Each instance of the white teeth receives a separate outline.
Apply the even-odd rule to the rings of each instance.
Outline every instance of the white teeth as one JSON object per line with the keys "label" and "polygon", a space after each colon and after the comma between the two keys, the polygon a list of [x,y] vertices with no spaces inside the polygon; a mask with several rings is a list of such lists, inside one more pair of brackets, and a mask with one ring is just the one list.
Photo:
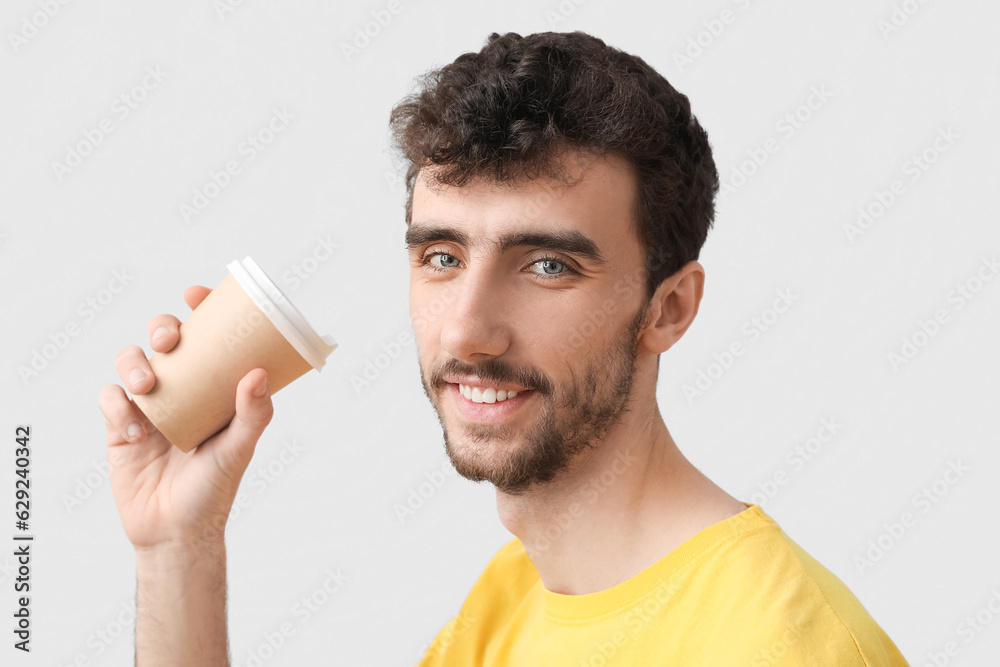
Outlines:
{"label": "white teeth", "polygon": [[463,384],[459,384],[460,393],[466,398],[477,403],[491,403],[500,402],[517,396],[518,392],[514,391],[497,390],[493,388],[489,388],[483,389],[479,387],[472,387]]}

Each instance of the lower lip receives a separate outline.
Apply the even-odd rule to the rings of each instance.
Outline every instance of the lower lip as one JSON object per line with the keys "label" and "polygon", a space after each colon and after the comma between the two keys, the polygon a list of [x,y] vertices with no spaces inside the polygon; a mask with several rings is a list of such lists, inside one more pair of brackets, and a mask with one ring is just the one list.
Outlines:
{"label": "lower lip", "polygon": [[534,390],[520,391],[515,397],[493,403],[477,403],[464,397],[461,392],[458,384],[450,384],[459,412],[468,419],[479,422],[499,422],[507,419],[534,395]]}

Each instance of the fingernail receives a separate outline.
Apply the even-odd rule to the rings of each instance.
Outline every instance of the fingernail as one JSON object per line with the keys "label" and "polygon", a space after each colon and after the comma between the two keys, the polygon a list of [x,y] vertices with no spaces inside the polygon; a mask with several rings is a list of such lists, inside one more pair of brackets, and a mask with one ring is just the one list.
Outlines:
{"label": "fingernail", "polygon": [[153,332],[152,339],[154,341],[165,336],[169,334],[171,330],[167,327],[159,327]]}
{"label": "fingernail", "polygon": [[141,426],[137,423],[131,423],[127,428],[127,435],[129,440],[132,441],[137,440],[141,433]]}
{"label": "fingernail", "polygon": [[147,375],[140,369],[136,368],[131,373],[129,377],[129,381],[132,386],[138,385]]}
{"label": "fingernail", "polygon": [[254,392],[254,396],[257,398],[263,398],[267,392],[268,388],[268,383],[266,378],[258,387]]}

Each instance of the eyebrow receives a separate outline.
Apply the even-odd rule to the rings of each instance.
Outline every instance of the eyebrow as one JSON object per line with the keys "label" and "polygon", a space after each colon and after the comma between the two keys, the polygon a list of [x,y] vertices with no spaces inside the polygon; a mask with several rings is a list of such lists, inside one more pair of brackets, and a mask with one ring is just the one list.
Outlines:
{"label": "eyebrow", "polygon": [[[503,234],[492,244],[494,253],[501,254],[515,247],[537,247],[562,252],[599,265],[607,264],[607,260],[595,242],[577,230],[550,232],[515,232]],[[409,252],[422,245],[440,242],[453,242],[466,247],[470,247],[470,236],[463,231],[445,225],[412,223],[405,235],[406,246]]]}

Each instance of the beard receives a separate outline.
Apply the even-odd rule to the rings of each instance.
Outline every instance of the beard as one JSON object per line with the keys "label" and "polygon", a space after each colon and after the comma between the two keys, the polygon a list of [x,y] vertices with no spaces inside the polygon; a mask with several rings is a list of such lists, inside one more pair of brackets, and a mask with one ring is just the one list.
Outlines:
{"label": "beard", "polygon": [[[487,481],[503,492],[512,495],[521,495],[533,485],[550,482],[583,452],[596,446],[629,410],[633,382],[637,369],[638,335],[649,309],[649,301],[641,307],[622,332],[605,349],[597,351],[580,369],[570,368],[570,378],[566,384],[555,388],[546,377],[531,371],[510,368],[496,356],[474,367],[453,359],[432,376],[436,380],[429,385],[421,373],[422,385],[436,412],[444,434],[445,450],[457,472],[470,481]],[[441,407],[431,388],[450,389],[441,378],[448,373],[476,375],[487,382],[513,383],[532,388],[539,413],[536,425],[517,444],[512,423],[488,424],[465,422],[452,433],[443,420]]]}

